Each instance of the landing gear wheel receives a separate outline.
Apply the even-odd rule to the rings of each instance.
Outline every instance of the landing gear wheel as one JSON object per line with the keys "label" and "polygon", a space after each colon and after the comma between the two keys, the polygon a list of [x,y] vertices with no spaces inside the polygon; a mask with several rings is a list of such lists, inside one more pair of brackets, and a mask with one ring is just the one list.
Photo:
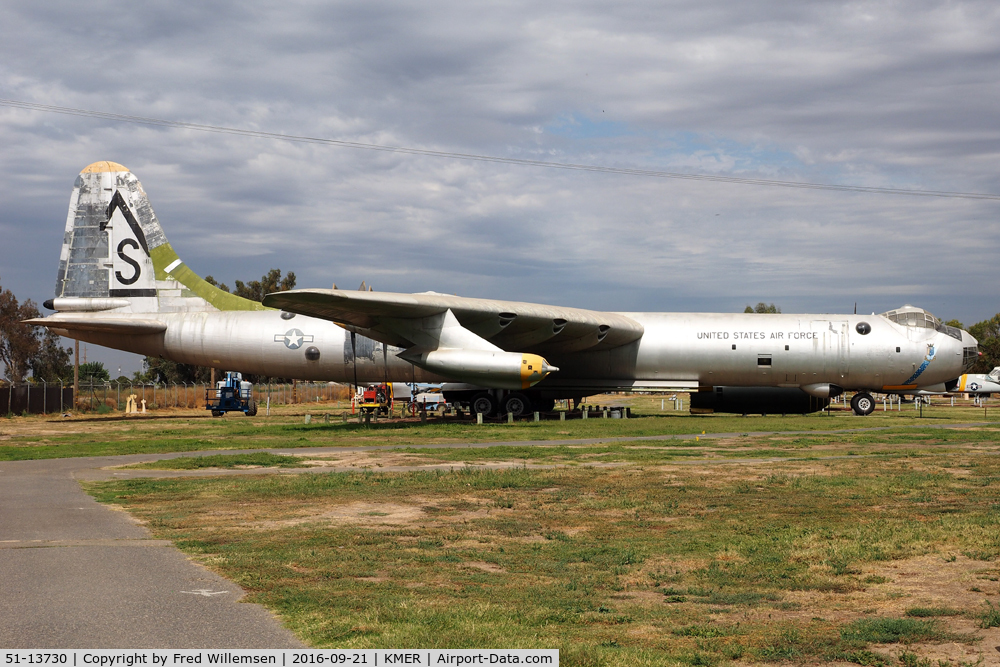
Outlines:
{"label": "landing gear wheel", "polygon": [[222,411],[216,410],[212,410],[211,413],[213,417],[220,417],[224,414]]}
{"label": "landing gear wheel", "polygon": [[507,396],[503,403],[504,412],[508,414],[512,414],[514,418],[522,417],[528,414],[532,411],[532,406],[528,397],[520,393],[514,392]]}
{"label": "landing gear wheel", "polygon": [[856,393],[851,400],[851,406],[854,413],[859,416],[865,416],[871,414],[875,408],[875,402],[873,397],[866,392]]}
{"label": "landing gear wheel", "polygon": [[481,392],[473,397],[470,404],[470,408],[474,413],[481,414],[485,416],[491,416],[496,413],[498,406],[497,400],[490,394],[486,392]]}
{"label": "landing gear wheel", "polygon": [[258,410],[256,402],[251,400],[248,404],[248,409],[245,415],[251,417],[256,416]]}

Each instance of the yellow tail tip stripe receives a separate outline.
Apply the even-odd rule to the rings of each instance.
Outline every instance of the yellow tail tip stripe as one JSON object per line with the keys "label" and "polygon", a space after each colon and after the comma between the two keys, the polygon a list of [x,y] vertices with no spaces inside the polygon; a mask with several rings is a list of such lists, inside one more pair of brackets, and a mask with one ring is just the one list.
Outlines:
{"label": "yellow tail tip stripe", "polygon": [[107,161],[101,161],[90,164],[79,173],[92,173],[115,172],[125,172],[129,171],[126,167],[118,163]]}

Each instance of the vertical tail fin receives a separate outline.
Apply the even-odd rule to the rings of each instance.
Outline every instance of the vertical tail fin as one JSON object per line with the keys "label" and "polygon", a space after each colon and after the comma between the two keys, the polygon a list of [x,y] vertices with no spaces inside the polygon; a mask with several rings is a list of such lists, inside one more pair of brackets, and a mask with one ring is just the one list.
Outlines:
{"label": "vertical tail fin", "polygon": [[229,310],[264,310],[261,304],[225,292],[207,283],[183,263],[169,244],[139,180],[125,167],[113,162],[102,161],[89,165],[77,176],[69,206],[56,286],[56,297],[45,305],[56,310],[114,310],[124,312],[151,312]]}

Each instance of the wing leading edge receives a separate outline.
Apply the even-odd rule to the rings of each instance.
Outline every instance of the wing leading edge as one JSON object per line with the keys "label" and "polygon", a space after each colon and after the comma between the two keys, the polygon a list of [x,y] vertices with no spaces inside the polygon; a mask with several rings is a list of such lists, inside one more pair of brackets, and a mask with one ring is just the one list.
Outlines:
{"label": "wing leading edge", "polygon": [[302,289],[270,294],[264,298],[264,306],[329,320],[382,342],[402,347],[424,344],[414,326],[417,320],[426,320],[450,311],[463,327],[503,350],[539,354],[560,354],[589,350],[612,349],[642,338],[644,330],[641,324],[620,314],[557,306],[452,296],[434,293],[413,294],[313,289]]}

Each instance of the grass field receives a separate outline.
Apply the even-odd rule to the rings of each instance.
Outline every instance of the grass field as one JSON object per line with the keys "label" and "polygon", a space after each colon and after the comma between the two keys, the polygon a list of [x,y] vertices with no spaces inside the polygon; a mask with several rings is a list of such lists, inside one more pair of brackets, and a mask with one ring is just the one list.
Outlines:
{"label": "grass field", "polygon": [[735,661],[851,662],[881,665],[938,658],[974,664],[983,647],[991,606],[999,594],[1000,510],[996,495],[1000,461],[982,453],[963,453],[956,458],[930,454],[750,465],[567,467],[544,470],[459,470],[185,480],[141,480],[93,484],[89,490],[102,501],[122,505],[145,522],[157,537],[175,540],[180,547],[250,591],[250,600],[268,605],[310,645],[346,647],[559,647],[565,664],[714,664]]}
{"label": "grass field", "polygon": [[[895,665],[996,664],[1000,656],[1000,487],[1000,423],[953,429],[919,427],[981,420],[982,411],[933,407],[922,421],[904,413],[857,418],[841,413],[796,417],[695,417],[650,409],[643,418],[486,425],[443,423],[380,424],[369,429],[340,422],[303,424],[301,414],[259,420],[178,418],[145,422],[44,422],[65,431],[32,435],[0,424],[6,457],[224,448],[323,446],[343,449],[306,455],[185,457],[146,465],[159,468],[220,468],[220,476],[194,479],[139,479],[88,484],[88,491],[103,502],[122,506],[145,523],[157,538],[171,539],[193,557],[246,588],[249,600],[271,607],[307,644],[320,647],[557,647],[565,665],[625,665],[766,663]],[[225,476],[224,467],[301,466],[302,474]],[[886,431],[823,433],[818,431],[874,426]],[[512,443],[486,448],[462,446],[463,441]],[[635,439],[694,433],[699,439]],[[351,447],[387,444],[379,451],[353,451]],[[700,437],[702,431],[734,434],[726,438]],[[548,445],[545,439],[597,441]],[[325,465],[354,472],[321,474]]]}

